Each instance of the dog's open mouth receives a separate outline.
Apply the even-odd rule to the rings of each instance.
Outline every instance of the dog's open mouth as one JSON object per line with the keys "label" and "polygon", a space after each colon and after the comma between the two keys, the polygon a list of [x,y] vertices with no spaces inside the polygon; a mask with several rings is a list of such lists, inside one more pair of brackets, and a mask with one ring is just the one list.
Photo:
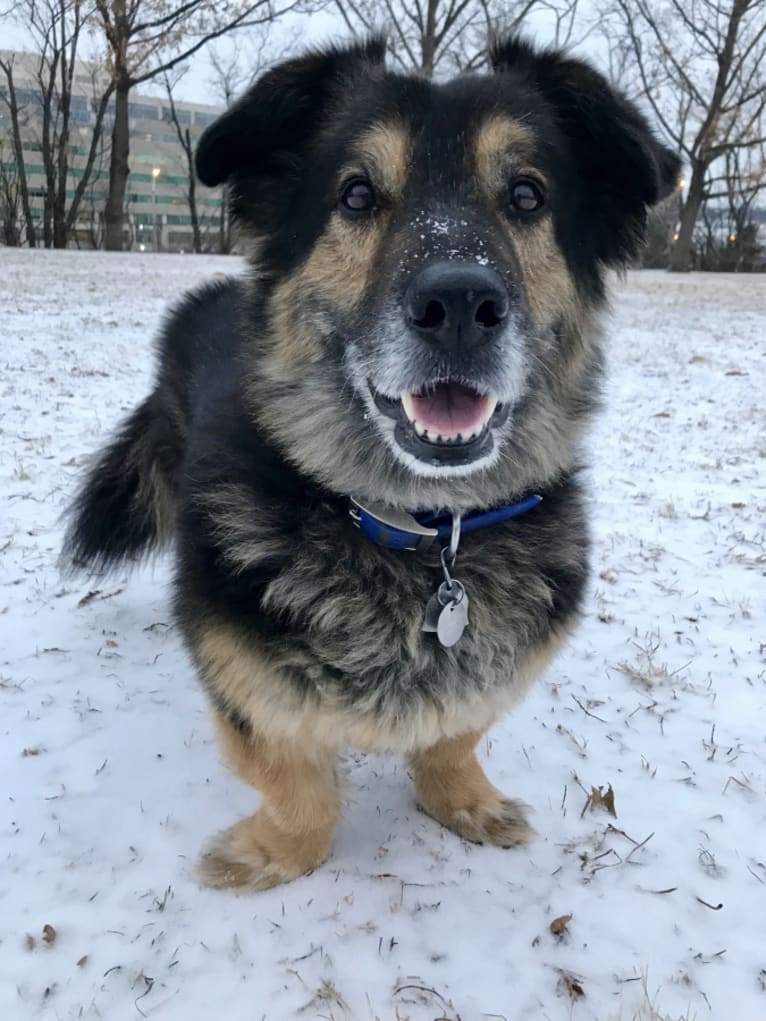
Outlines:
{"label": "dog's open mouth", "polygon": [[498,401],[488,394],[479,394],[470,387],[463,384],[449,381],[436,383],[433,387],[418,392],[402,394],[401,401],[404,414],[418,436],[427,441],[437,444],[470,442],[478,438],[488,425]]}
{"label": "dog's open mouth", "polygon": [[435,381],[418,390],[402,393],[399,399],[390,398],[370,386],[376,405],[380,411],[396,421],[395,436],[401,448],[422,460],[437,465],[466,465],[486,456],[493,447],[492,427],[501,424],[508,411],[491,393],[482,392],[469,383],[450,379]]}

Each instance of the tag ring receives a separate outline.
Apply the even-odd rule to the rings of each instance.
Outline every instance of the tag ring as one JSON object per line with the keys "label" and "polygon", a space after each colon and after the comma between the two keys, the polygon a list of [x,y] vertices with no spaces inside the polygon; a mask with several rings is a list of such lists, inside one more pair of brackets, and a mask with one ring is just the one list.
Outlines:
{"label": "tag ring", "polygon": [[452,516],[452,526],[449,547],[450,564],[454,565],[461,536],[461,523],[462,515],[455,512]]}

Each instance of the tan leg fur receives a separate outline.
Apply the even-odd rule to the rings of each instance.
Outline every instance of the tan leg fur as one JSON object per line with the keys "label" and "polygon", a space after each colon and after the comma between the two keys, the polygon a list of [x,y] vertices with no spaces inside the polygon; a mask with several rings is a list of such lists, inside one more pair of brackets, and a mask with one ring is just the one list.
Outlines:
{"label": "tan leg fur", "polygon": [[476,757],[475,748],[481,734],[472,732],[456,737],[442,739],[432,746],[416,753],[411,758],[417,799],[422,808],[436,820],[465,839],[479,843],[490,843],[506,847],[527,843],[534,833],[526,821],[524,807],[521,803],[507,798],[489,782]]}
{"label": "tan leg fur", "polygon": [[334,750],[301,747],[290,741],[271,740],[257,735],[250,737],[240,734],[220,713],[214,712],[215,723],[224,756],[242,779],[262,792],[263,800],[259,810],[218,835],[208,847],[197,868],[199,879],[214,887],[234,887],[250,890],[263,890],[303,875],[320,865],[330,854],[333,835],[339,814],[339,799]]}

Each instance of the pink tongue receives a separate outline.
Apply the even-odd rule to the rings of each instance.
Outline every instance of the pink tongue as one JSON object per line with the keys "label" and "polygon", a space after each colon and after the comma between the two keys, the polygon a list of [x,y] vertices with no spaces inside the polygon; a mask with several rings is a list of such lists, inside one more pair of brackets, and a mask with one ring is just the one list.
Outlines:
{"label": "pink tongue", "polygon": [[437,384],[434,390],[422,396],[412,395],[415,416],[418,422],[432,435],[451,435],[459,433],[466,435],[479,431],[483,428],[490,398],[486,395],[480,395],[470,388],[457,383],[450,382]]}

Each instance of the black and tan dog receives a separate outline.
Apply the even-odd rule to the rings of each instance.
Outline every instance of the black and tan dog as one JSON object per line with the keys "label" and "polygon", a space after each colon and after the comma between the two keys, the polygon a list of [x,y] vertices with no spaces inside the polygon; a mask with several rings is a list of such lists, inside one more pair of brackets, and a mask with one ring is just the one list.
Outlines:
{"label": "black and tan dog", "polygon": [[[95,465],[76,501],[65,551],[76,564],[106,569],[176,540],[176,613],[210,699],[224,753],[242,778],[263,792],[262,808],[214,839],[199,872],[212,885],[262,889],[306,873],[328,857],[340,808],[335,756],[343,745],[408,755],[419,804],[439,822],[469,840],[512,846],[529,838],[523,808],[489,784],[474,754],[479,736],[515,703],[550,661],[575,623],[587,572],[588,538],[577,471],[583,431],[597,401],[605,268],[629,261],[641,240],[647,209],[675,187],[679,162],[656,141],[640,114],[595,71],[575,60],[510,39],[493,46],[492,72],[439,84],[386,71],[380,41],[317,52],[275,67],[205,132],[196,165],[202,182],[228,185],[233,210],[252,248],[250,276],[203,288],[185,298],[163,330],[156,388],[129,418]],[[453,634],[441,631],[441,616],[459,610],[464,620]],[[457,561],[451,556],[463,518]]]}

